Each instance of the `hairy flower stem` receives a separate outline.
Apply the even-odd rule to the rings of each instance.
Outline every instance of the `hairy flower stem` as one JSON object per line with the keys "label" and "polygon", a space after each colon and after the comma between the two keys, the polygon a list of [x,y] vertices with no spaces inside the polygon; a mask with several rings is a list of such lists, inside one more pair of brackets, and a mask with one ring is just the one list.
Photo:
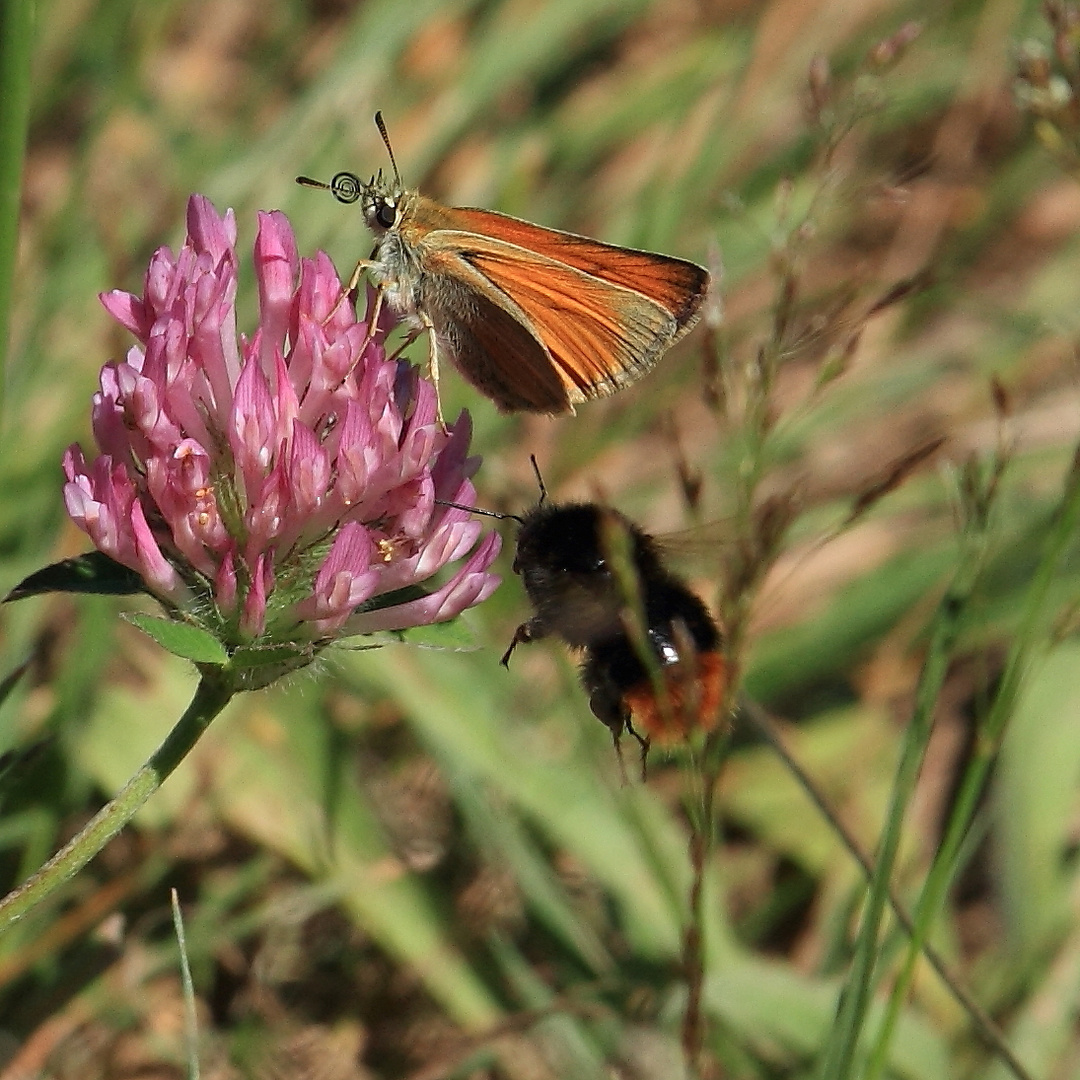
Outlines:
{"label": "hairy flower stem", "polygon": [[0,934],[26,914],[56,888],[80,870],[119,833],[190,751],[214,718],[219,714],[235,693],[234,683],[228,668],[203,666],[201,681],[188,708],[161,745],[118,794],[73,839],[30,878],[0,901]]}

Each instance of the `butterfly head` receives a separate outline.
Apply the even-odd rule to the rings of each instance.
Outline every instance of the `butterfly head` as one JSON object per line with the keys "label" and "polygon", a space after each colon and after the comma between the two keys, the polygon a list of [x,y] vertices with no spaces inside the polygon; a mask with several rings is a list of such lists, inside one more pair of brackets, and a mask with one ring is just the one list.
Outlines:
{"label": "butterfly head", "polygon": [[397,178],[387,180],[381,170],[366,183],[352,172],[339,172],[333,178],[329,186],[332,193],[341,203],[349,204],[360,201],[366,224],[378,235],[396,227],[401,219],[404,192]]}

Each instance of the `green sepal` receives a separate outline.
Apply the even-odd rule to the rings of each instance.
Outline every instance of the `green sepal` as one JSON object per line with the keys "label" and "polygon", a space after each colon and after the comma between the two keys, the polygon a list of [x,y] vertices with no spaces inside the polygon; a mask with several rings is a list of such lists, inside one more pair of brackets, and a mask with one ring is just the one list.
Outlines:
{"label": "green sepal", "polygon": [[223,666],[229,662],[229,655],[222,644],[208,631],[190,624],[143,614],[128,615],[128,619],[170,653],[193,662]]}
{"label": "green sepal", "polygon": [[298,658],[308,661],[314,658],[315,651],[313,647],[304,648],[295,644],[284,645],[248,646],[239,646],[231,653],[231,662],[234,668],[239,670],[259,668],[274,665],[294,665]]}

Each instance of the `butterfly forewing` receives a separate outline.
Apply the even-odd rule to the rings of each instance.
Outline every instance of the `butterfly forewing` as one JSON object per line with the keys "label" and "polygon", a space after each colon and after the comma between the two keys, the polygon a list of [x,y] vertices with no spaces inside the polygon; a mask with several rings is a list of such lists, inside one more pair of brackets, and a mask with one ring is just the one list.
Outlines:
{"label": "butterfly forewing", "polygon": [[571,402],[609,394],[646,371],[678,332],[677,324],[667,309],[636,292],[606,282],[573,268],[505,244],[484,240],[464,255],[494,286],[513,298],[550,356],[566,386]]}
{"label": "butterfly forewing", "polygon": [[666,308],[681,328],[691,326],[709,285],[709,274],[701,267],[687,261],[655,253],[607,244],[575,234],[547,228],[497,212],[473,208],[448,208],[442,227],[493,237],[577,269],[589,275],[640,293]]}

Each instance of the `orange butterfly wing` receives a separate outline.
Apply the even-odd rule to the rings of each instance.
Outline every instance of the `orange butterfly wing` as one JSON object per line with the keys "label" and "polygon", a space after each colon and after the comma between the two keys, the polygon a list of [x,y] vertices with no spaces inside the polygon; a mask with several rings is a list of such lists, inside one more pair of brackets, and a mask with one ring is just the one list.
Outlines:
{"label": "orange butterfly wing", "polygon": [[636,293],[612,285],[576,269],[511,247],[507,250],[472,251],[463,256],[499,289],[518,305],[544,345],[566,387],[572,403],[610,394],[644,374],[675,336],[676,324],[666,309]]}
{"label": "orange butterfly wing", "polygon": [[468,381],[505,411],[527,411],[556,414],[573,410],[565,382],[546,347],[522,311],[494,289],[489,281],[456,253],[444,251],[425,258],[422,305],[434,328],[437,349],[446,348]]}
{"label": "orange butterfly wing", "polygon": [[476,208],[446,208],[446,214],[441,227],[501,240],[575,268],[590,276],[640,293],[667,309],[680,328],[691,326],[709,285],[709,273],[701,267],[688,261],[656,253],[612,245],[572,233],[546,228],[505,214]]}
{"label": "orange butterfly wing", "polygon": [[[507,338],[497,324],[486,326],[492,307],[514,314],[542,348],[564,389],[562,407],[554,408],[549,404],[512,405],[492,389],[490,378],[482,382],[471,369],[469,349],[454,349],[458,363],[475,384],[505,408],[531,408],[537,411],[564,411],[579,402],[612,393],[646,373],[660,355],[694,323],[709,275],[694,264],[574,237],[571,249],[553,248],[574,258],[579,266],[495,237],[440,228],[427,234],[422,241],[424,270],[445,282],[469,282],[474,298],[486,297],[485,316],[470,319],[468,310],[456,310],[453,318],[469,322],[468,333],[495,362],[484,361],[485,377],[497,366],[501,354],[496,337]],[[565,235],[484,211],[468,211],[524,227],[532,238],[546,234],[549,250]],[[502,363],[527,363],[534,376],[540,375],[533,349],[502,356]],[[663,302],[646,294],[642,289],[664,279],[665,267],[679,288],[669,282]],[[641,289],[616,281],[636,279]]]}

